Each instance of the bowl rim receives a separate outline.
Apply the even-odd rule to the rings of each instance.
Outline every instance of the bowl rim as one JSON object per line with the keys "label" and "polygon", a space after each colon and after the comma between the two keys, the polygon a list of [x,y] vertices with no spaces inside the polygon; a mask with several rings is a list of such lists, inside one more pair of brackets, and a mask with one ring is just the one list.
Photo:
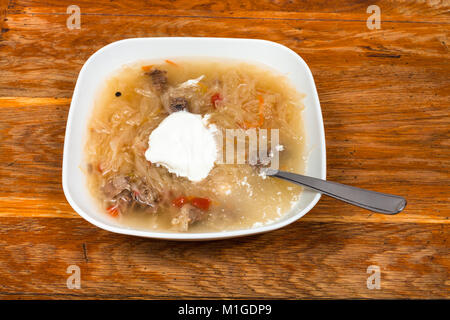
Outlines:
{"label": "bowl rim", "polygon": [[312,97],[316,106],[316,111],[320,127],[318,128],[320,144],[319,146],[321,155],[320,178],[326,180],[326,151],[324,125],[321,107],[314,79],[309,67],[300,55],[291,49],[279,43],[267,40],[259,39],[233,38],[209,37],[142,37],[140,38],[131,38],[119,40],[108,44],[94,52],[86,61],[80,70],[72,97],[66,125],[63,154],[62,177],[62,183],[64,194],[68,202],[75,211],[83,218],[92,224],[102,229],[115,233],[156,239],[189,241],[202,240],[215,240],[254,235],[283,228],[301,218],[313,208],[321,198],[321,194],[317,192],[307,206],[295,213],[290,217],[286,219],[281,219],[270,224],[252,228],[226,231],[195,233],[185,233],[150,231],[135,229],[130,227],[110,225],[94,218],[83,210],[79,206],[73,198],[70,192],[68,175],[69,170],[67,157],[72,139],[71,136],[73,119],[78,98],[80,95],[80,78],[83,78],[86,71],[94,59],[105,51],[110,50],[115,47],[127,42],[142,41],[151,41],[155,39],[175,41],[182,39],[196,41],[223,41],[264,43],[283,51],[295,57],[303,66],[306,71],[306,75],[314,93]]}

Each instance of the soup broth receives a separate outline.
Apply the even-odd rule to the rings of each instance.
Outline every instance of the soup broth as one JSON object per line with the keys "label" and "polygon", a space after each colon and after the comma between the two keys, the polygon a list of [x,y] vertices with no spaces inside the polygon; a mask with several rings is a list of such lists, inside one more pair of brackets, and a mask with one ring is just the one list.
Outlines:
{"label": "soup broth", "polygon": [[168,172],[167,168],[150,163],[144,155],[148,147],[149,134],[170,114],[182,110],[196,114],[209,115],[209,122],[221,130],[279,129],[279,169],[297,173],[304,173],[304,136],[302,114],[302,95],[295,90],[284,76],[263,66],[231,60],[204,60],[186,58],[180,59],[130,64],[113,73],[99,92],[88,127],[85,149],[88,187],[104,212],[124,225],[140,229],[168,232],[210,232],[241,229],[268,224],[282,217],[300,197],[301,187],[278,179],[261,176],[260,169],[265,163],[250,164],[247,157],[244,164],[216,164],[205,179],[195,182]]}

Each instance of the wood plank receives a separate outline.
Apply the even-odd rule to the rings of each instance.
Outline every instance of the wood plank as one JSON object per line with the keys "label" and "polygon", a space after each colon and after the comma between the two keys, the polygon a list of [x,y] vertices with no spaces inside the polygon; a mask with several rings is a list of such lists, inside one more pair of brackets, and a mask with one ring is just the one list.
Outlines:
{"label": "wood plank", "polygon": [[[61,179],[62,151],[68,107],[68,99],[18,99],[0,98],[0,134],[2,141],[0,148],[0,179],[2,183],[0,194],[7,197],[13,197],[18,194],[25,195],[25,198],[31,198],[34,194],[39,198],[45,197],[50,198],[54,195],[61,193]],[[30,102],[30,106],[24,107]]]}
{"label": "wood plank", "polygon": [[[125,16],[85,16],[80,30],[67,30],[65,15],[38,15],[18,14],[9,16],[0,46],[0,67],[3,71],[0,81],[0,96],[70,97],[79,71],[88,57],[101,47],[116,40],[133,37],[162,36],[202,36],[262,38],[284,44],[300,54],[309,64],[318,83],[318,87],[328,100],[341,95],[350,100],[345,101],[361,104],[361,99],[379,104],[394,100],[420,105],[436,102],[442,104],[447,102],[449,58],[447,40],[449,28],[444,25],[390,23],[386,29],[371,31],[366,28],[365,23],[350,21],[301,21],[279,20],[236,20],[230,29],[227,20],[222,18],[210,19],[159,17],[135,17],[131,20]],[[381,97],[378,90],[388,90]],[[423,95],[413,95],[419,91],[425,91]],[[370,101],[375,97],[379,101]],[[37,46],[35,40],[40,39]]]}
{"label": "wood plank", "polygon": [[[354,224],[298,222],[284,229],[261,235],[237,239],[208,242],[169,242],[124,236],[103,231],[80,219],[0,218],[0,297],[51,298],[187,298],[412,298],[449,298],[448,274],[450,266],[448,243],[449,226],[405,224]],[[78,265],[81,270],[81,290],[70,290],[66,288],[67,270],[68,265]],[[372,264],[381,268],[381,290],[369,290],[366,285],[367,269]]]}
{"label": "wood plank", "polygon": [[0,0],[0,40],[4,31],[3,28],[3,27],[6,17],[7,10],[8,6],[8,0]]}
{"label": "wood plank", "polygon": [[70,218],[81,218],[70,206],[67,202],[62,191],[62,186],[61,190],[54,194],[46,194],[31,192],[27,195],[15,196],[7,195],[3,197],[0,197],[0,217],[47,217]]}
{"label": "wood plank", "polygon": [[[365,22],[370,15],[366,12],[368,7],[375,4],[380,7],[383,22],[394,21],[436,23],[450,23],[449,13],[450,7],[450,1],[404,1],[400,4],[393,0],[380,0],[375,2],[370,0],[356,2],[352,0],[331,0],[307,1],[301,0],[279,1],[236,0],[216,1],[207,0],[193,1],[189,0],[138,2],[131,0],[117,2],[104,0],[94,2],[87,0],[82,0],[75,3],[80,7],[82,15],[118,15],[198,17],[219,17],[231,19],[253,18],[280,19],[327,20],[356,20]],[[25,0],[13,0],[8,11],[11,14],[23,13],[44,14],[65,14],[68,6],[74,4],[69,0],[60,1],[56,0],[45,1]]]}

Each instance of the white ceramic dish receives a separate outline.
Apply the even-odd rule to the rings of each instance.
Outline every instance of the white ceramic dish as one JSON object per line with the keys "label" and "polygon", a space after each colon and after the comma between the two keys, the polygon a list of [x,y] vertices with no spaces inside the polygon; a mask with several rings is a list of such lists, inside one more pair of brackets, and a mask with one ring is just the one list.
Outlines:
{"label": "white ceramic dish", "polygon": [[286,213],[283,218],[271,224],[250,229],[207,233],[173,233],[139,230],[120,225],[102,212],[88,191],[85,176],[81,169],[83,165],[83,153],[87,121],[90,116],[94,99],[98,89],[111,72],[126,64],[141,60],[164,59],[174,59],[178,57],[202,57],[229,58],[264,64],[286,75],[292,82],[298,91],[306,94],[303,118],[305,122],[306,144],[308,154],[306,174],[318,178],[326,179],[326,155],[323,123],[320,105],[314,81],[309,68],[302,58],[289,48],[273,42],[262,40],[222,38],[139,38],[123,40],[112,43],[95,52],[86,62],[80,71],[72,99],[67,123],[63,159],[63,187],[66,198],[75,211],[86,220],[99,227],[112,232],[144,237],[177,240],[208,240],[229,238],[266,232],[286,226],[300,218],[313,208],[320,198],[320,193],[304,190],[299,200],[290,212]]}

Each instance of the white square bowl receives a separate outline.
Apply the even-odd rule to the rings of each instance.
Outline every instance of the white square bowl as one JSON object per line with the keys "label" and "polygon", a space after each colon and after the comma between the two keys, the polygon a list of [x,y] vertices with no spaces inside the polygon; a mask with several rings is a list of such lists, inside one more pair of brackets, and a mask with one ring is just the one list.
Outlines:
{"label": "white square bowl", "polygon": [[298,91],[307,94],[304,103],[303,120],[305,125],[307,158],[306,175],[326,179],[326,155],[323,123],[320,105],[314,81],[310,69],[301,57],[289,48],[274,42],[252,39],[168,37],[166,38],[137,38],[118,41],[105,46],[96,52],[86,61],[79,74],[72,99],[66,128],[62,176],[64,193],[72,208],[82,217],[96,226],[112,232],[144,237],[177,240],[214,240],[255,234],[274,230],[290,224],[300,218],[313,208],[320,198],[320,194],[309,190],[304,190],[300,198],[291,211],[287,213],[280,219],[271,224],[248,229],[206,233],[171,233],[140,230],[121,225],[103,213],[87,189],[86,176],[82,171],[84,156],[84,146],[87,124],[93,108],[93,103],[98,90],[108,76],[123,65],[141,60],[168,59],[179,57],[203,57],[228,58],[264,64],[287,76]]}

